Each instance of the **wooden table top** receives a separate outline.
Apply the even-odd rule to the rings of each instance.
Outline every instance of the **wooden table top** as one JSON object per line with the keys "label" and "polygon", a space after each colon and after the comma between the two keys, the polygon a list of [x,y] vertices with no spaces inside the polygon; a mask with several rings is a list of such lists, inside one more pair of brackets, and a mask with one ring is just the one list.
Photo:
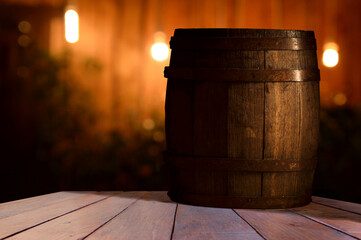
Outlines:
{"label": "wooden table top", "polygon": [[9,202],[0,204],[0,239],[143,239],[256,239],[352,239],[361,239],[361,204],[352,203],[317,197],[312,198],[313,202],[306,206],[297,208],[268,210],[232,209],[202,207],[180,204],[170,201],[165,192],[58,192],[50,194]]}

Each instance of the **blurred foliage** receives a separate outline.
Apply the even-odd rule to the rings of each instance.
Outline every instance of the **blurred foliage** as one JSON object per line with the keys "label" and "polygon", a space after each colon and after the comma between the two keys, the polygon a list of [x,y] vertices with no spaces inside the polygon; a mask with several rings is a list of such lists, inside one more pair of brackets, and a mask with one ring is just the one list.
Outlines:
{"label": "blurred foliage", "polygon": [[320,118],[320,126],[321,138],[319,150],[319,161],[316,170],[313,190],[313,194],[333,198],[361,203],[360,173],[361,171],[361,107],[337,107],[339,108],[321,109]]}
{"label": "blurred foliage", "polygon": [[[156,134],[164,136],[163,122],[155,112],[150,120],[154,126],[148,130],[144,129],[142,119],[136,118],[123,120],[128,122],[127,134],[118,129],[114,129],[109,133],[93,131],[98,115],[93,106],[91,93],[82,89],[82,85],[77,85],[77,79],[71,74],[66,53],[57,61],[49,56],[43,55],[39,58],[35,57],[35,63],[43,62],[43,68],[33,76],[36,86],[34,91],[35,105],[40,109],[37,114],[37,160],[48,164],[56,178],[57,186],[61,189],[122,190],[137,189],[158,189],[162,186],[160,173],[162,164],[161,158],[164,147],[164,137],[154,138]],[[85,68],[94,71],[100,71],[101,67],[94,59],[85,60]],[[43,74],[48,76],[45,80]]]}
{"label": "blurred foliage", "polygon": [[[7,142],[12,137],[11,149],[4,148],[4,154],[7,161],[2,170],[8,172],[4,179],[14,178],[12,184],[6,190],[10,196],[0,196],[2,201],[55,191],[66,190],[164,190],[162,154],[165,147],[164,120],[155,110],[152,115],[142,118],[133,113],[122,122],[128,125],[126,131],[114,128],[111,132],[99,131],[96,127],[97,122],[101,120],[100,115],[94,107],[94,100],[90,91],[85,87],[78,80],[71,68],[71,52],[65,52],[56,58],[43,51],[33,48],[28,48],[22,58],[12,92],[10,97],[3,97],[8,100],[13,99],[16,103],[4,106],[9,115],[14,115],[2,125],[12,125],[11,129],[21,128],[21,122],[11,120],[24,116],[27,130],[8,131],[7,136],[2,137],[2,142]],[[95,59],[85,59],[83,68],[96,74],[101,71],[101,65]],[[26,141],[24,145],[19,145],[18,141]]]}

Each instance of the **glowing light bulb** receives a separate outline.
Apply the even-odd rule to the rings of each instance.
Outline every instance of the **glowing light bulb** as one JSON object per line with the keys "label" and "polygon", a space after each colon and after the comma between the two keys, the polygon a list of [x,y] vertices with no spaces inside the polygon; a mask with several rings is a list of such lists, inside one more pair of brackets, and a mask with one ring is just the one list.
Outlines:
{"label": "glowing light bulb", "polygon": [[154,34],[154,43],[151,48],[151,56],[157,61],[162,61],[167,59],[169,55],[169,48],[165,41],[166,36],[165,36],[164,32],[159,31]]}
{"label": "glowing light bulb", "polygon": [[169,49],[167,45],[163,42],[156,42],[158,43],[154,43],[151,48],[151,54],[153,58],[157,61],[162,61],[168,58],[169,53]]}
{"label": "glowing light bulb", "polygon": [[74,43],[78,41],[79,39],[79,17],[76,11],[71,9],[69,10],[67,10],[65,14],[65,35],[66,41],[68,41],[70,43]]}
{"label": "glowing light bulb", "polygon": [[324,49],[325,49],[323,53],[323,64],[327,67],[333,67],[337,65],[339,60],[338,49],[338,45],[335,43],[327,43],[329,44],[325,44]]}

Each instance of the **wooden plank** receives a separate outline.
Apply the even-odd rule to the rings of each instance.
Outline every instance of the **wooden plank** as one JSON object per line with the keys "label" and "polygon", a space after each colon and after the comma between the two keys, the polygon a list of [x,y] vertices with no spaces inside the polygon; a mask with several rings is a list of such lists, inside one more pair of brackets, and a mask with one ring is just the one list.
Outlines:
{"label": "wooden plank", "polygon": [[[23,201],[17,204],[22,211],[7,212],[5,216],[0,219],[0,238],[3,238],[23,230],[45,222],[85,206],[104,199],[110,195],[108,194],[86,193],[73,193],[73,197],[66,197],[59,201],[50,201],[50,205],[46,203],[46,198],[40,198],[34,199],[30,199],[27,205],[27,201]],[[58,197],[58,194],[54,195]],[[22,208],[22,203],[24,205]],[[30,207],[33,206],[33,209]],[[63,194],[67,195],[66,193]]]}
{"label": "wooden plank", "polygon": [[264,106],[264,83],[239,83],[237,84],[230,84],[228,91],[228,156],[249,159],[262,159],[263,138]]}
{"label": "wooden plank", "polygon": [[[43,195],[19,200],[3,203],[0,206],[0,219],[13,215],[15,215],[31,210],[51,205],[61,201],[65,201],[70,198],[75,198],[88,193],[84,192],[57,192],[55,193],[47,194]],[[90,193],[92,192],[87,192]]]}
{"label": "wooden plank", "polygon": [[299,108],[299,84],[295,83],[265,83],[265,143],[264,150],[264,159],[299,159],[299,142],[300,120],[301,118]]}
{"label": "wooden plank", "polygon": [[299,104],[301,118],[300,121],[300,133],[299,137],[300,151],[299,155],[300,159],[310,159],[316,157],[318,153],[319,133],[319,118],[320,108],[319,104],[320,100],[319,91],[319,82],[305,82],[300,84],[299,91]]}
{"label": "wooden plank", "polygon": [[256,239],[264,239],[254,230],[231,209],[213,208],[200,207],[187,205],[179,204],[177,210],[173,236],[172,240],[191,239]]}
{"label": "wooden plank", "polygon": [[187,81],[176,79],[169,79],[167,84],[167,88],[165,109],[166,113],[165,124],[166,129],[167,151],[168,151],[174,154],[185,155],[192,155],[193,149],[192,133],[193,129],[192,119],[193,117],[192,112],[193,90],[193,85],[192,81]]}
{"label": "wooden plank", "polygon": [[228,179],[226,174],[224,171],[206,170],[205,171],[196,169],[195,170],[191,169],[179,169],[180,176],[179,174],[179,179],[181,179],[180,184],[181,189],[186,189],[187,193],[208,194],[212,195],[213,194],[220,194],[218,195],[226,194],[227,188],[227,181]]}
{"label": "wooden plank", "polygon": [[178,50],[172,50],[171,55],[170,62],[170,66],[183,67],[194,67],[195,65],[195,55],[196,55],[194,50],[182,50],[176,51]]}
{"label": "wooden plank", "polygon": [[[253,51],[231,50],[218,50],[209,51],[211,50],[198,49],[197,51],[195,65],[189,67],[206,68],[229,68],[252,69],[263,69],[264,65],[264,51]],[[177,67],[181,66],[175,65]],[[190,59],[187,60],[190,62]]]}
{"label": "wooden plank", "polygon": [[323,239],[355,239],[336,230],[299,215],[294,213],[289,210],[256,210],[236,209],[235,211],[246,221],[260,234],[266,239],[292,239],[297,240],[312,239],[316,240]]}
{"label": "wooden plank", "polygon": [[194,156],[215,157],[225,157],[228,153],[227,133],[228,91],[228,82],[218,82],[196,81],[194,83],[194,125],[193,132],[194,130],[193,139],[194,139],[193,146],[194,146],[193,151]]}
{"label": "wooden plank", "polygon": [[312,200],[314,203],[321,204],[344,210],[347,211],[359,214],[361,214],[361,204],[354,203],[331,199],[321,197],[313,196],[312,195]]}
{"label": "wooden plank", "polygon": [[[193,152],[194,156],[205,157],[223,157],[227,156],[227,117],[228,95],[228,84],[223,82],[194,81],[194,87],[193,130]],[[223,172],[213,170],[207,171],[190,170],[187,172],[184,171],[182,181],[187,182],[187,184],[190,188],[186,192],[191,192],[205,194],[214,194],[223,195],[227,193],[227,175]]]}
{"label": "wooden plank", "polygon": [[[299,93],[299,88],[298,84],[292,83],[265,83],[265,120],[264,159],[269,159],[270,161],[273,159],[299,159],[299,139],[300,123],[299,98],[297,97]],[[288,195],[292,194],[296,196],[300,194],[294,191],[297,189],[302,189],[297,185],[301,182],[298,180],[300,176],[299,173],[286,172],[282,173],[268,172],[270,173],[263,173],[262,190],[262,195],[268,197],[274,197]],[[288,181],[291,178],[298,181]]]}
{"label": "wooden plank", "polygon": [[85,239],[155,239],[159,240],[164,239],[169,240],[171,238],[174,216],[177,203],[171,202],[165,192],[151,192],[143,197],[134,204],[129,207],[123,212],[110,221]]}
{"label": "wooden plank", "polygon": [[261,177],[262,173],[256,173],[237,171],[229,171],[228,174],[228,194],[230,195],[234,195],[248,197],[259,197],[261,194],[262,179]]}
{"label": "wooden plank", "polygon": [[146,192],[123,192],[81,209],[43,224],[8,238],[13,240],[18,239],[71,239],[80,239],[84,238],[106,223],[133,203],[139,199]]}
{"label": "wooden plank", "polygon": [[286,51],[265,51],[266,69],[317,69],[317,59],[316,52],[313,50],[290,51],[289,51],[285,50]]}
{"label": "wooden plank", "polygon": [[295,212],[313,220],[323,224],[329,226],[342,232],[357,238],[361,240],[361,216],[358,214],[352,213],[338,209],[330,207],[312,203],[304,207],[294,209]]}
{"label": "wooden plank", "polygon": [[[266,83],[265,116],[265,138],[264,159],[291,159],[296,160],[309,159],[316,156],[317,152],[318,136],[318,114],[319,110],[318,99],[318,83]],[[303,172],[263,173],[263,190],[262,195],[267,197],[288,196],[308,196],[311,192],[313,176],[313,171],[305,171]]]}
{"label": "wooden plank", "polygon": [[[255,159],[262,159],[264,122],[264,83],[239,83],[230,85],[228,91],[228,157],[232,158]],[[241,196],[252,197],[261,196],[262,173],[252,173],[229,171],[228,174],[228,194]],[[250,61],[248,67],[252,68],[253,62],[258,62],[262,63],[259,67],[263,68],[263,62],[264,57],[263,54],[258,57],[263,58],[256,61],[254,59]]]}
{"label": "wooden plank", "polygon": [[[173,154],[192,156],[193,150],[193,120],[192,122],[193,115],[192,111],[193,107],[193,81],[186,81],[179,79],[169,79],[167,82],[167,87],[165,109],[165,122],[167,151]],[[170,180],[170,191],[177,191],[182,184],[180,176],[182,172],[171,164],[169,164]],[[184,55],[177,55],[172,52],[171,63],[176,63],[186,61],[182,58],[190,57],[186,54]],[[190,59],[188,62],[192,62]]]}
{"label": "wooden plank", "polygon": [[269,197],[294,196],[304,196],[308,195],[311,191],[312,184],[313,178],[313,171],[303,171],[301,172],[283,172],[273,173],[275,172],[264,173],[263,182],[263,195]]}

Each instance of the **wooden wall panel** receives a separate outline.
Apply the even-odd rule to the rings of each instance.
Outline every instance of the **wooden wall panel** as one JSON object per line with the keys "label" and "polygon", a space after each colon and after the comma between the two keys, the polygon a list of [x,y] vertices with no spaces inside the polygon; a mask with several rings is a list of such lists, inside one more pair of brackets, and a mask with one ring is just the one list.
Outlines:
{"label": "wooden wall panel", "polygon": [[339,2],[338,7],[338,39],[340,47],[340,67],[343,67],[342,75],[340,75],[338,79],[332,78],[339,83],[338,89],[339,87],[348,96],[349,104],[354,105],[359,105],[361,100],[361,76],[358,64],[361,52],[361,44],[360,46],[361,38],[361,1],[350,1]]}

